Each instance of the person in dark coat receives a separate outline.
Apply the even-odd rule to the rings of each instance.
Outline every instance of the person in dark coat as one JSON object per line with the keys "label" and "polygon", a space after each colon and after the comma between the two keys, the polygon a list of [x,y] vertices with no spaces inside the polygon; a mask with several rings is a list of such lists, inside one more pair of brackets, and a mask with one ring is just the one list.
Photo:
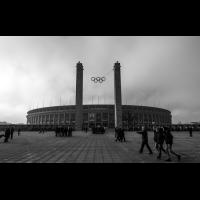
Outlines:
{"label": "person in dark coat", "polygon": [[56,127],[55,132],[55,136],[58,137],[58,133],[59,133],[58,127]]}
{"label": "person in dark coat", "polygon": [[118,139],[121,143],[122,141],[123,136],[122,133],[123,135],[122,130],[120,127],[118,130]]}
{"label": "person in dark coat", "polygon": [[116,127],[115,130],[115,136],[116,140],[115,138],[116,143],[118,141],[120,141],[120,131],[118,127]]}
{"label": "person in dark coat", "polygon": [[12,140],[13,139],[14,129],[15,128],[11,127],[10,132],[10,139]]}
{"label": "person in dark coat", "polygon": [[122,127],[121,129],[121,143],[122,141],[126,142],[124,129]]}
{"label": "person in dark coat", "polygon": [[18,130],[18,137],[20,135],[21,131],[20,127]]}
{"label": "person in dark coat", "polygon": [[193,132],[192,127],[189,128],[189,134],[191,138],[193,135],[192,130]]}
{"label": "person in dark coat", "polygon": [[153,127],[154,137],[154,142],[156,150],[159,152],[158,138],[159,130],[158,132],[159,128],[157,127]]}
{"label": "person in dark coat", "polygon": [[72,137],[73,129],[71,126],[70,136]]}
{"label": "person in dark coat", "polygon": [[67,135],[67,127],[64,127],[63,130],[63,134],[65,138]]}
{"label": "person in dark coat", "polygon": [[63,125],[60,129],[61,135],[61,137],[64,137],[64,129]]}
{"label": "person in dark coat", "polygon": [[4,143],[7,143],[9,138],[10,138],[10,128],[7,127],[5,131],[5,136]]}
{"label": "person in dark coat", "polygon": [[69,127],[68,132],[68,136],[71,137],[72,135],[72,127]]}
{"label": "person in dark coat", "polygon": [[167,146],[166,152],[167,151],[168,158],[169,159],[165,160],[170,162],[171,161],[171,157],[170,153],[176,156],[179,162],[181,158],[181,157],[180,155],[174,152],[172,148],[173,142],[173,135],[171,133],[170,129],[166,127],[165,126],[164,133],[165,138],[165,142]]}
{"label": "person in dark coat", "polygon": [[65,136],[68,137],[69,135],[69,126],[66,126],[65,131]]}
{"label": "person in dark coat", "polygon": [[96,127],[92,127],[92,133],[95,134],[96,133],[95,128]]}
{"label": "person in dark coat", "polygon": [[61,137],[61,127],[58,127],[58,136]]}
{"label": "person in dark coat", "polygon": [[146,128],[147,127],[142,126],[142,131],[140,131],[136,132],[142,135],[142,140],[141,147],[139,151],[139,153],[143,153],[144,146],[146,145],[147,149],[149,150],[149,154],[153,154],[153,153],[148,143],[148,134]]}
{"label": "person in dark coat", "polygon": [[165,149],[164,150],[163,145],[165,140],[164,129],[165,128],[161,127],[158,129],[157,141],[158,147],[159,156],[158,154],[157,159],[161,159],[162,154],[162,150],[164,153],[167,153]]}

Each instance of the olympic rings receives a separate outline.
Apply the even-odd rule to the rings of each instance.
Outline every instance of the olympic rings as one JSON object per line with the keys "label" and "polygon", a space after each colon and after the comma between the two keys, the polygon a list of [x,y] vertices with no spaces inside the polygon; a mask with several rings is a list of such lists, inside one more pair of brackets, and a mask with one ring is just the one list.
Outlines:
{"label": "olympic rings", "polygon": [[102,83],[107,79],[104,77],[92,77],[91,80],[92,81],[95,83],[99,83],[97,82]]}

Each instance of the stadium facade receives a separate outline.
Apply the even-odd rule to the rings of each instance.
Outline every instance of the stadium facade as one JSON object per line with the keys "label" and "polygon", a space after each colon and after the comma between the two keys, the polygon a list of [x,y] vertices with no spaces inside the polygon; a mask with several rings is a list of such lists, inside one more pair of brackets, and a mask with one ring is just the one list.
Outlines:
{"label": "stadium facade", "polygon": [[81,130],[85,126],[91,127],[95,126],[100,125],[110,128],[119,127],[123,127],[129,129],[135,127],[140,127],[143,125],[150,127],[154,125],[171,125],[172,119],[171,112],[165,109],[153,107],[132,105],[122,105],[121,88],[121,74],[120,69],[121,67],[119,62],[116,62],[114,66],[114,98],[115,102],[114,105],[105,105],[107,104],[99,105],[100,104],[94,105],[83,105],[83,65],[79,62],[76,66],[76,104],[68,106],[60,106],[48,107],[40,108],[28,111],[27,116],[27,124],[34,125],[71,125],[77,130]]}

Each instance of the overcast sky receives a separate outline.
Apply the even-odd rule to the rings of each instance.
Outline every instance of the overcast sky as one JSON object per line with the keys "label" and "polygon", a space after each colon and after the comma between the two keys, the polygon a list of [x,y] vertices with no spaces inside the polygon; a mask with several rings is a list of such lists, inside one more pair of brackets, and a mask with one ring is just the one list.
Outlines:
{"label": "overcast sky", "polygon": [[[76,37],[6,37],[0,36],[0,121],[5,121],[15,123],[26,123],[26,114],[29,109],[46,106],[73,104],[75,103],[75,94],[76,62],[81,61],[84,66],[84,104],[91,104],[93,96],[93,103],[98,103],[98,95],[99,97],[99,103],[114,103],[113,76],[113,66],[116,61],[121,62],[122,88],[122,94],[123,104],[143,105],[160,107],[171,110],[174,124],[180,121],[185,122],[200,121],[200,94],[199,90],[200,66],[200,37],[128,37],[123,36],[117,37]],[[102,84],[95,84],[89,80],[93,76],[106,76],[106,81]]]}

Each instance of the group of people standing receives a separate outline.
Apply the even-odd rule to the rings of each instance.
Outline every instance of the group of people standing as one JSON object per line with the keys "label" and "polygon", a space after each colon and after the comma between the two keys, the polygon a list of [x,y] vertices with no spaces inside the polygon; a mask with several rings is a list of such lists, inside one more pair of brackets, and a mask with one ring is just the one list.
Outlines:
{"label": "group of people standing", "polygon": [[124,142],[122,141],[126,142],[124,130],[123,128],[116,127],[115,130],[115,139],[116,143],[117,141],[122,142]]}
{"label": "group of people standing", "polygon": [[88,131],[88,127],[83,127],[83,129],[82,130],[87,133]]}
{"label": "group of people standing", "polygon": [[[8,127],[5,129],[5,133],[2,135],[0,136],[6,138],[4,139],[4,143],[5,143],[9,142],[9,138],[11,141],[13,138],[14,132],[14,130],[15,132],[14,127]],[[18,130],[18,136],[19,136],[21,132],[20,127]]]}
{"label": "group of people standing", "polygon": [[72,135],[72,131],[73,131],[72,127],[68,126],[69,127],[56,127],[55,132],[55,136],[58,137],[71,137]]}
{"label": "group of people standing", "polygon": [[[174,152],[172,148],[173,144],[173,136],[171,132],[170,128],[166,127],[155,127],[154,130],[154,139],[155,147],[158,153],[157,159],[161,159],[162,153],[163,151],[166,155],[167,153],[168,159],[165,161],[171,161],[171,154],[175,155],[180,162],[181,156],[180,155]],[[153,154],[153,153],[148,143],[148,134],[147,130],[145,126],[143,126],[141,131],[136,132],[142,135],[142,142],[141,147],[139,151],[141,153],[143,153],[144,146],[146,146],[149,151],[149,154]],[[164,143],[166,147],[166,148],[163,147]]]}

